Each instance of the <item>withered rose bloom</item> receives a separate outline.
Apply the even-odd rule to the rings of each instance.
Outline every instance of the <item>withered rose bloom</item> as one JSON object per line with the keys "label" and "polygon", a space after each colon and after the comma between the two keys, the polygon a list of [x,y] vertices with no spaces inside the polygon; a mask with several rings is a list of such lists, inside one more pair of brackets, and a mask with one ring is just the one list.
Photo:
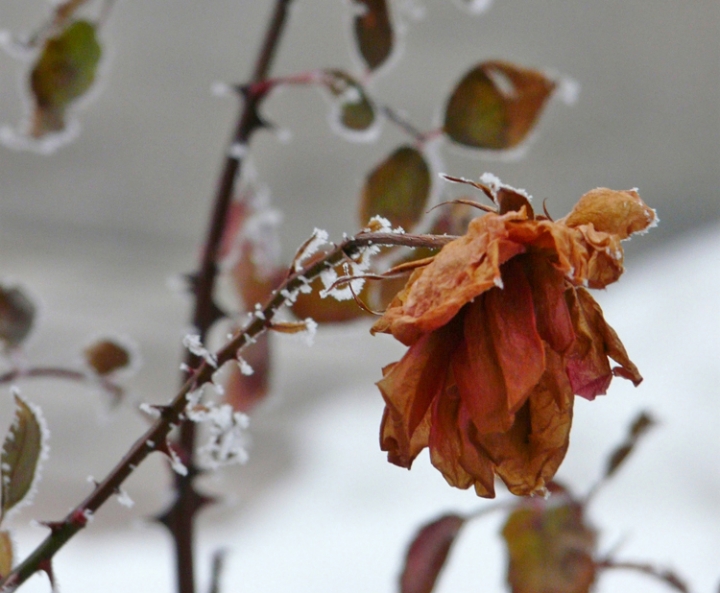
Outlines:
{"label": "withered rose bloom", "polygon": [[451,485],[461,488],[473,486],[479,496],[494,497],[494,475],[498,475],[516,495],[542,494],[557,470],[567,450],[575,394],[590,399],[605,393],[614,375],[640,383],[642,378],[613,329],[606,323],[601,309],[586,288],[602,288],[617,280],[624,270],[621,241],[656,224],[656,215],[634,191],[593,190],[584,195],[569,215],[558,221],[535,215],[524,193],[498,183],[479,185],[498,205],[498,213],[488,213],[472,220],[465,235],[447,244],[429,264],[416,270],[371,331],[389,333],[410,348],[401,360],[385,367],[379,386],[386,404],[381,427],[381,446],[392,463],[408,468],[424,447],[429,447],[431,461]]}

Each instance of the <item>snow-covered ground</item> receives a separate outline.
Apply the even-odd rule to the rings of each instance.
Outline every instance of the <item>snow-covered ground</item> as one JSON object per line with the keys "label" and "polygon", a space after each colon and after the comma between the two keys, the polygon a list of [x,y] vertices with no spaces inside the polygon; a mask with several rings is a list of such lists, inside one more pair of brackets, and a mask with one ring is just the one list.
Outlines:
{"label": "snow-covered ground", "polygon": [[[478,510],[495,503],[477,499],[472,492],[451,489],[423,456],[410,472],[388,465],[378,448],[377,433],[383,403],[374,385],[383,364],[397,359],[403,349],[386,336],[370,338],[363,327],[320,330],[313,348],[287,340],[276,340],[278,357],[273,398],[252,418],[250,463],[207,482],[206,488],[227,493],[226,504],[206,511],[200,519],[199,550],[200,591],[206,590],[211,553],[220,547],[227,550],[222,590],[256,592],[320,591],[352,593],[394,591],[401,557],[416,526],[447,510]],[[616,379],[608,395],[593,402],[578,400],[570,450],[558,477],[579,493],[585,492],[601,470],[608,451],[621,440],[628,424],[638,411],[647,409],[660,421],[616,478],[599,494],[590,509],[592,522],[601,530],[601,551],[617,548],[617,558],[650,561],[676,569],[697,593],[714,592],[720,579],[717,551],[720,547],[720,406],[717,399],[720,382],[720,227],[714,225],[632,262],[621,281],[597,297],[646,380],[638,388]],[[87,529],[58,555],[55,570],[62,591],[67,593],[147,591],[171,593],[173,581],[168,541],[162,528],[138,519],[162,508],[156,490],[164,491],[168,475],[159,460],[150,460],[149,467],[127,485],[128,495],[138,503],[132,510],[111,502]],[[52,383],[24,386],[22,391],[45,406],[53,435],[53,450],[37,504],[16,519],[16,540],[22,556],[46,531],[26,525],[29,517],[56,518],[88,488],[83,479],[91,467],[99,476],[143,427],[130,412],[99,429],[91,428],[94,412],[87,413],[87,393],[82,401],[42,399]],[[498,534],[504,515],[498,513],[470,524],[462,533],[439,585],[439,592],[503,591],[504,552]],[[154,361],[152,336],[174,335],[165,325],[180,315],[182,306],[161,309],[161,296],[145,298],[139,341],[149,343],[148,360]],[[664,584],[619,572],[602,577],[598,591],[662,591]],[[46,269],[29,268],[32,258],[24,261],[26,274],[51,282],[53,265],[68,284],[45,301],[78,289],[78,282],[58,263],[36,258]],[[175,370],[150,363],[139,375],[136,392],[154,388]],[[87,303],[88,319],[46,316],[54,332],[72,324],[96,325],[106,320]],[[108,273],[131,273],[132,258],[118,262],[100,251]],[[110,282],[106,298],[120,301],[137,288],[131,283],[122,290]],[[35,576],[23,589],[29,592],[49,591],[46,578]],[[163,337],[165,356],[172,356],[171,341]],[[40,357],[44,333],[34,340]],[[147,285],[153,275],[134,279]],[[96,450],[110,449],[100,460]],[[153,284],[158,295],[168,294]]]}

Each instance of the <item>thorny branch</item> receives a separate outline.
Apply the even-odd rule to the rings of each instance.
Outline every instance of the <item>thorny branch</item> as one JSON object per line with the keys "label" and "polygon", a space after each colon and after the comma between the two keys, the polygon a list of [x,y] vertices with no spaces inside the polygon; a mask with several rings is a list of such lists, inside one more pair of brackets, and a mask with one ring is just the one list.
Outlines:
{"label": "thorny branch", "polygon": [[[198,509],[208,501],[195,490],[193,482],[198,472],[194,462],[195,436],[195,426],[191,421],[181,422],[178,443],[181,456],[188,468],[188,475],[175,475],[175,498],[172,506],[158,518],[171,532],[175,542],[177,583],[179,593],[194,593],[193,519]],[[203,341],[212,324],[223,316],[213,299],[217,270],[218,252],[233,195],[234,185],[242,167],[243,157],[233,150],[228,150],[217,187],[213,211],[209,223],[200,269],[195,276],[193,285],[195,301],[192,323]],[[282,34],[291,0],[277,0],[265,36],[251,79],[256,84],[267,77]],[[246,146],[253,133],[263,125],[258,115],[258,108],[264,93],[245,93],[244,98],[230,146]],[[189,353],[185,363],[190,367],[196,366],[199,360]]]}
{"label": "thorny branch", "polygon": [[111,497],[117,494],[122,483],[147,456],[157,450],[171,455],[167,438],[172,429],[185,420],[185,412],[189,395],[211,382],[215,371],[227,362],[236,360],[244,348],[255,341],[261,334],[271,328],[275,315],[287,303],[289,294],[295,293],[326,270],[356,256],[363,248],[371,246],[403,246],[415,248],[440,248],[457,237],[446,235],[422,235],[364,232],[342,242],[317,261],[298,271],[292,270],[284,282],[277,288],[262,309],[252,315],[243,329],[236,333],[230,341],[216,353],[217,367],[202,361],[192,372],[170,404],[158,407],[159,416],[150,427],[134,444],[122,459],[101,482],[97,484],[93,492],[70,512],[62,521],[45,524],[51,529],[51,533],[23,562],[16,566],[0,584],[0,593],[8,593],[15,590],[34,573],[40,570],[49,570],[51,559],[74,535],[84,528],[91,516]]}

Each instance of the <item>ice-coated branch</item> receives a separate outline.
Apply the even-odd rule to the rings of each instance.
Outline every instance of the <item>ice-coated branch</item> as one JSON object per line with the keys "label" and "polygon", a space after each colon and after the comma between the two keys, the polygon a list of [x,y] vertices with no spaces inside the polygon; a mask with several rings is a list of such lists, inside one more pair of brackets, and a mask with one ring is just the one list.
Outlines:
{"label": "ice-coated branch", "polygon": [[[123,458],[95,488],[91,494],[71,511],[62,521],[45,524],[52,530],[43,542],[0,583],[0,593],[8,593],[15,590],[34,573],[40,570],[50,571],[52,557],[77,533],[84,528],[91,516],[110,498],[116,495],[124,481],[147,456],[156,451],[169,453],[167,438],[171,430],[185,420],[188,396],[212,380],[216,367],[203,359],[185,382],[170,404],[159,408],[160,414],[151,426],[133,445]],[[218,368],[229,361],[237,361],[244,348],[273,326],[273,321],[278,311],[291,300],[293,295],[319,276],[324,271],[360,254],[363,249],[372,246],[395,246],[439,248],[457,237],[446,235],[416,235],[387,232],[363,232],[340,243],[318,260],[298,271],[291,269],[286,279],[274,292],[266,304],[248,319],[247,324],[222,348],[215,353]]]}

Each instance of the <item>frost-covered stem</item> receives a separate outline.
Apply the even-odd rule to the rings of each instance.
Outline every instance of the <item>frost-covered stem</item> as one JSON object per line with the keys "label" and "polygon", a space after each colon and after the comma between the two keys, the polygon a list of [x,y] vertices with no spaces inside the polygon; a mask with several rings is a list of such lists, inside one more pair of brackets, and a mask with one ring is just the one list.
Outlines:
{"label": "frost-covered stem", "polygon": [[[60,522],[49,524],[52,533],[0,583],[0,593],[7,593],[13,591],[37,571],[49,568],[53,557],[61,547],[86,525],[88,518],[111,497],[117,494],[123,482],[151,452],[167,450],[167,437],[171,430],[185,419],[185,411],[188,401],[187,396],[211,380],[217,368],[202,360],[191,377],[187,379],[170,404],[159,409],[160,415],[102,482],[97,485],[93,492]],[[416,235],[392,233],[362,233],[356,237],[347,239],[314,263],[298,271],[291,271],[286,279],[274,292],[259,314],[253,315],[244,328],[234,335],[230,342],[216,353],[218,368],[229,361],[236,360],[243,348],[252,343],[264,332],[271,328],[274,317],[286,302],[287,295],[296,291],[319,276],[323,271],[357,255],[363,248],[373,245],[439,248],[456,238],[452,236]]]}
{"label": "frost-covered stem", "polygon": [[[193,315],[193,325],[203,341],[208,330],[221,315],[213,299],[217,269],[218,253],[236,180],[242,167],[243,159],[239,151],[228,150],[217,187],[213,209],[208,228],[200,268],[195,277],[194,287],[195,303]],[[175,501],[164,517],[175,541],[177,585],[179,593],[194,593],[193,539],[193,520],[202,500],[194,489],[194,477],[197,473],[194,462],[195,425],[188,421],[181,423],[179,441],[181,455],[189,470],[186,476],[175,475]],[[267,78],[286,20],[290,0],[276,0],[275,5],[251,79],[252,84]],[[260,93],[246,93],[229,147],[246,146],[255,130],[262,125],[257,109],[265,94]],[[188,366],[195,367],[200,361],[190,353],[185,361]]]}
{"label": "frost-covered stem", "polygon": [[113,397],[118,398],[122,397],[122,388],[107,379],[108,378],[91,375],[85,372],[76,370],[59,367],[33,367],[25,369],[14,369],[6,372],[0,375],[0,384],[5,384],[12,383],[18,380],[28,378],[46,378],[61,379],[80,382],[93,382],[99,385]]}

